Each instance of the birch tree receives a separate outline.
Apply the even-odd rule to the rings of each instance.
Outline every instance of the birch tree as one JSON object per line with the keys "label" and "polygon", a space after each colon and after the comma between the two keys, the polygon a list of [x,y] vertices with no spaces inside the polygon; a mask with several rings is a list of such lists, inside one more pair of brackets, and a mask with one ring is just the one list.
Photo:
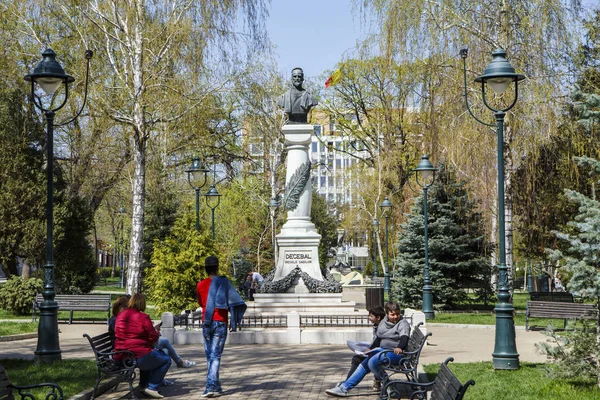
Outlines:
{"label": "birch tree", "polygon": [[91,39],[104,61],[108,64],[110,72],[104,79],[106,97],[99,100],[105,113],[116,122],[129,130],[133,161],[131,233],[127,281],[127,291],[134,294],[140,291],[142,261],[147,148],[149,141],[156,140],[156,130],[194,112],[200,112],[206,98],[226,77],[210,82],[203,74],[209,45],[218,40],[225,45],[234,39],[231,29],[236,23],[239,9],[245,14],[251,35],[260,43],[265,10],[262,0],[217,1],[201,1],[181,0],[168,2],[135,0],[125,2],[116,0],[108,1],[94,0],[82,3],[77,8],[92,24],[94,34]]}

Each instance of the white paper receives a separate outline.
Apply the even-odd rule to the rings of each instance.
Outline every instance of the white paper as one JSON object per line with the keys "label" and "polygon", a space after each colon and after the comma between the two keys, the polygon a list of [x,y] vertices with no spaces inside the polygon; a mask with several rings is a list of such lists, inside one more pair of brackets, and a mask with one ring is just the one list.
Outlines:
{"label": "white paper", "polygon": [[366,355],[365,353],[369,351],[370,350],[369,348],[370,344],[369,342],[365,342],[355,341],[348,340],[347,343],[348,347],[354,352],[359,355]]}

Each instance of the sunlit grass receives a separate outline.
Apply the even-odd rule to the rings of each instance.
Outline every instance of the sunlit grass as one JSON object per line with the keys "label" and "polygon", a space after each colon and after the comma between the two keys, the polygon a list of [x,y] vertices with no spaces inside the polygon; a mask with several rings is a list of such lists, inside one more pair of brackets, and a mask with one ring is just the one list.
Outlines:
{"label": "sunlit grass", "polygon": [[[63,360],[55,362],[51,364],[41,363],[37,363],[32,360],[26,360],[2,359],[0,365],[4,366],[7,372],[9,379],[12,384],[20,386],[39,383],[50,382],[58,384],[63,390],[65,399],[69,398],[82,391],[93,387],[95,383],[97,370],[95,361],[91,360]],[[43,398],[47,392],[41,391],[35,391],[34,394],[39,398]]]}
{"label": "sunlit grass", "polygon": [[[450,368],[463,384],[470,379],[475,380],[475,385],[468,388],[465,395],[464,400],[497,400],[501,399],[520,400],[548,399],[557,400],[596,400],[600,399],[600,391],[593,380],[579,379],[559,379],[549,376],[547,370],[551,365],[547,364],[521,363],[520,370],[506,371],[493,369],[491,362],[463,363],[453,363],[448,364]],[[430,364],[423,367],[432,380],[439,369],[439,364]]]}

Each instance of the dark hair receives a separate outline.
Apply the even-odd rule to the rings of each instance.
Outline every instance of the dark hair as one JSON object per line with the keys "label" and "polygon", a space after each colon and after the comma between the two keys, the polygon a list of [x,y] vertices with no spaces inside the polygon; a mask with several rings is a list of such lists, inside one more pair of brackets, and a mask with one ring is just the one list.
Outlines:
{"label": "dark hair", "polygon": [[122,295],[117,298],[114,302],[112,308],[112,316],[115,317],[119,314],[121,308],[127,308],[131,296],[129,295]]}
{"label": "dark hair", "polygon": [[386,314],[390,312],[391,311],[397,311],[401,313],[402,311],[399,304],[396,302],[394,302],[390,301],[385,304],[385,310]]}
{"label": "dark hair", "polygon": [[218,272],[218,268],[219,264],[218,259],[216,256],[210,256],[205,258],[205,270],[208,275],[215,274]]}
{"label": "dark hair", "polygon": [[377,307],[373,307],[368,310],[369,314],[371,314],[380,319],[382,319],[385,317],[386,313],[384,309],[382,307],[378,306]]}
{"label": "dark hair", "polygon": [[304,75],[304,73],[303,69],[299,67],[296,67],[292,69],[292,74],[293,72],[293,71],[298,70],[299,70],[303,73],[301,74]]}

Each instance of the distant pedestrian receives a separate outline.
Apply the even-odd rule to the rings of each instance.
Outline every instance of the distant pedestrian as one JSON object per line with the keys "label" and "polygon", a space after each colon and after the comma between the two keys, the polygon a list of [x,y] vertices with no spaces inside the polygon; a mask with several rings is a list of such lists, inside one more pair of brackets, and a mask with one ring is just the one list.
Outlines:
{"label": "distant pedestrian", "polygon": [[206,387],[201,397],[210,398],[217,397],[223,393],[222,384],[219,377],[220,362],[228,332],[228,312],[231,312],[231,331],[235,331],[242,319],[247,306],[233,286],[225,276],[217,277],[219,261],[217,257],[211,255],[205,259],[205,269],[208,276],[197,284],[197,294],[198,302],[202,310],[202,328],[207,365],[207,378]]}
{"label": "distant pedestrian", "polygon": [[257,283],[256,284],[257,288],[261,288],[264,281],[264,280],[263,276],[258,272],[257,273],[256,271],[252,273],[252,281]]}

